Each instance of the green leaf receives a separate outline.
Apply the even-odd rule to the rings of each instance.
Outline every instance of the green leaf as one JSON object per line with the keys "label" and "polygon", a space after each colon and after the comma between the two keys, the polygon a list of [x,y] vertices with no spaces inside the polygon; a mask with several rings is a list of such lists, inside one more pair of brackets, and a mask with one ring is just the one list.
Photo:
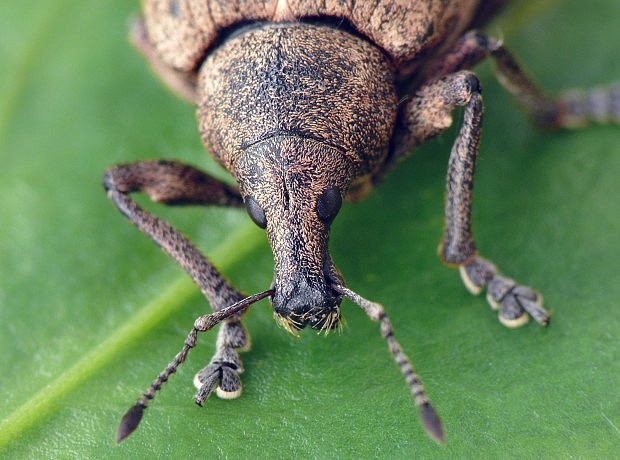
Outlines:
{"label": "green leaf", "polygon": [[[321,337],[307,331],[297,340],[275,326],[267,301],[254,306],[246,319],[254,347],[245,355],[244,394],[234,402],[212,399],[201,409],[192,402],[192,377],[213,352],[214,333],[201,336],[198,347],[149,408],[139,429],[119,446],[113,437],[121,416],[180,347],[194,319],[209,307],[183,272],[118,214],[101,190],[101,176],[107,165],[144,158],[179,158],[226,177],[201,147],[192,108],[164,90],[126,40],[127,21],[139,2],[38,0],[3,4],[0,15],[0,341],[3,363],[0,378],[0,454],[3,458],[326,457],[452,458],[613,457],[620,450],[620,308],[620,212],[617,175],[620,170],[620,129],[615,126],[593,126],[581,131],[544,133],[531,127],[494,79],[487,63],[478,69],[485,88],[486,119],[477,178],[474,228],[480,250],[511,276],[541,289],[555,317],[546,331],[532,323],[518,330],[503,329],[482,298],[472,297],[463,288],[456,272],[440,264],[435,253],[442,229],[442,204],[446,163],[455,127],[399,165],[367,201],[345,206],[333,227],[331,253],[352,288],[386,306],[402,345],[413,360],[447,430],[447,445],[439,446],[425,436],[404,383],[374,324],[349,302],[343,306],[348,323],[344,333]],[[526,17],[516,8],[499,22],[507,43],[546,89],[602,84],[620,78],[620,3],[614,0],[584,1],[549,2]],[[241,211],[216,209],[173,209],[146,204],[190,235],[242,290],[255,293],[271,283],[272,258],[264,236]]]}

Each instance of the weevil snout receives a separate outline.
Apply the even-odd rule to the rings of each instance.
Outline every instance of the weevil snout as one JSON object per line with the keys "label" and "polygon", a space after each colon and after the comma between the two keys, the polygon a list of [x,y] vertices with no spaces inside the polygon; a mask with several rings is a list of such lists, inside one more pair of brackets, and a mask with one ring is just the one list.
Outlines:
{"label": "weevil snout", "polygon": [[274,254],[274,274],[272,302],[276,321],[292,334],[307,326],[315,329],[328,331],[338,327],[341,322],[339,307],[342,296],[330,287],[335,284],[343,284],[343,280],[331,260],[328,249],[329,234],[331,223],[340,209],[344,192],[349,180],[347,159],[339,151],[321,142],[292,135],[277,135],[249,147],[236,165],[239,181],[249,215],[258,226],[265,229]]}

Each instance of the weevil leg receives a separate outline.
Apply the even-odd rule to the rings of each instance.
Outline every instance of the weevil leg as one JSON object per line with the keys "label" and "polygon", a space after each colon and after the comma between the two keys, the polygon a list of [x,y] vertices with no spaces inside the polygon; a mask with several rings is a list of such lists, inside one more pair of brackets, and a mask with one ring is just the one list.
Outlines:
{"label": "weevil leg", "polygon": [[458,106],[464,107],[464,119],[457,138],[453,145],[449,161],[447,179],[445,234],[439,250],[440,256],[447,264],[459,266],[465,284],[472,293],[477,294],[486,286],[488,300],[493,307],[499,310],[499,320],[508,327],[516,327],[525,323],[530,315],[541,324],[546,325],[550,317],[542,307],[542,297],[535,291],[501,275],[494,264],[479,256],[471,229],[471,212],[474,174],[482,123],[483,108],[479,81],[475,75],[467,71],[460,71],[428,84],[420,89],[404,109],[406,127],[413,143],[417,139],[426,139],[446,129],[452,122],[451,112]]}
{"label": "weevil leg", "polygon": [[445,55],[426,71],[428,75],[438,78],[463,70],[468,69],[488,57],[493,58],[498,79],[502,85],[526,111],[536,123],[545,128],[570,128],[581,127],[589,122],[604,123],[620,123],[620,83],[588,89],[579,89],[565,90],[556,97],[551,97],[541,90],[508,49],[498,40],[490,37],[481,31],[473,30],[465,35],[451,47]]}
{"label": "weevil leg", "polygon": [[[216,313],[246,297],[225,279],[204,255],[182,234],[168,223],[141,208],[129,195],[134,192],[144,192],[154,201],[172,205],[200,204],[204,205],[241,206],[243,201],[237,190],[193,167],[175,161],[153,160],[113,166],[104,175],[104,186],[108,195],[123,214],[167,253],[188,273],[210,303]],[[237,314],[224,319],[218,333],[215,355],[207,367],[197,374],[196,381],[200,383],[196,401],[201,405],[216,386],[219,397],[236,398],[241,392],[241,383],[238,375],[243,369],[238,351],[246,350],[250,346],[249,336]]]}
{"label": "weevil leg", "polygon": [[162,63],[152,46],[151,42],[148,38],[143,19],[141,17],[133,18],[130,28],[130,41],[136,48],[147,60],[158,77],[176,94],[182,98],[192,103],[196,102],[196,74],[180,72]]}
{"label": "weevil leg", "polygon": [[581,127],[591,122],[600,123],[620,123],[620,83],[586,89],[576,89],[564,90],[556,97],[547,96],[534,82],[505,47],[495,42],[496,47],[491,51],[496,65],[496,72],[498,79],[502,85],[530,115],[537,124],[545,128],[576,128]]}

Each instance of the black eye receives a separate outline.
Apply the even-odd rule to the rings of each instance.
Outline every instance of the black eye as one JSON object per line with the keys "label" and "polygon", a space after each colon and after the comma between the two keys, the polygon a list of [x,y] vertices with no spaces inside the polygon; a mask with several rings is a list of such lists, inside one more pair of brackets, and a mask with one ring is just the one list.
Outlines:
{"label": "black eye", "polygon": [[267,220],[264,211],[256,201],[253,197],[249,196],[246,199],[246,208],[249,215],[255,224],[264,229],[266,228],[267,224]]}
{"label": "black eye", "polygon": [[320,195],[317,201],[317,206],[316,210],[319,217],[324,223],[331,223],[340,209],[342,202],[342,198],[340,190],[334,187],[329,187]]}

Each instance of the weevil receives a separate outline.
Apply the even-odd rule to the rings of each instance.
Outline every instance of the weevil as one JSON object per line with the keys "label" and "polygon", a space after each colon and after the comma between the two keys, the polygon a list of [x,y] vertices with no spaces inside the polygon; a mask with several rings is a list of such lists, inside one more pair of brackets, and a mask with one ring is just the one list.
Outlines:
{"label": "weevil", "polygon": [[[196,345],[197,335],[220,324],[214,357],[195,377],[196,401],[201,406],[214,390],[222,398],[236,398],[241,392],[239,352],[249,347],[249,337],[241,316],[258,300],[269,297],[277,323],[296,336],[306,326],[325,333],[342,326],[340,303],[346,297],[362,308],[371,320],[380,322],[380,331],[406,380],[426,430],[436,441],[444,441],[444,430],[411,363],[398,342],[384,308],[349,289],[328,252],[329,228],[344,201],[361,200],[393,165],[410,154],[416,147],[451,127],[453,110],[463,107],[463,119],[449,157],[445,206],[445,231],[438,253],[444,262],[459,269],[464,285],[475,295],[486,289],[487,298],[505,327],[521,326],[531,317],[545,327],[550,318],[537,291],[502,274],[492,262],[479,255],[471,230],[472,190],[482,122],[483,107],[479,80],[470,69],[482,60],[492,58],[500,81],[539,126],[551,128],[572,128],[593,121],[620,121],[620,86],[569,92],[552,99],[542,92],[501,42],[477,30],[507,2],[500,0],[377,0],[373,2],[280,0],[251,1],[181,0],[143,0],[143,14],[132,26],[132,40],[169,88],[195,104],[200,132],[205,147],[233,177],[237,186],[229,185],[189,165],[175,161],[153,160],[113,166],[104,174],[104,189],[120,211],[186,270],[211,305],[213,312],[197,318],[179,353],[123,417],[117,435],[118,443],[136,429],[150,401]],[[152,200],[170,205],[213,205],[245,208],[254,223],[265,230],[274,255],[274,277],[270,288],[248,297],[231,285],[188,239],[168,223],[142,208],[129,196],[135,192],[145,192]]]}

